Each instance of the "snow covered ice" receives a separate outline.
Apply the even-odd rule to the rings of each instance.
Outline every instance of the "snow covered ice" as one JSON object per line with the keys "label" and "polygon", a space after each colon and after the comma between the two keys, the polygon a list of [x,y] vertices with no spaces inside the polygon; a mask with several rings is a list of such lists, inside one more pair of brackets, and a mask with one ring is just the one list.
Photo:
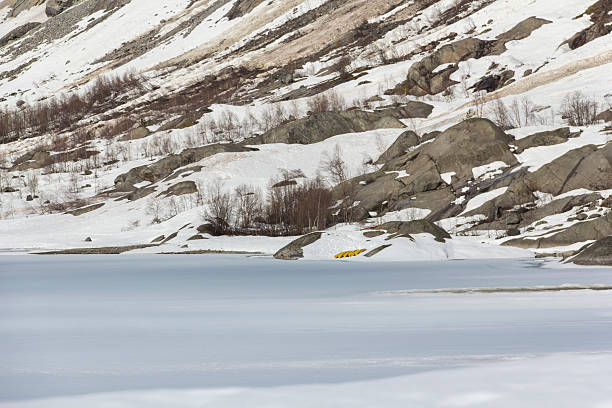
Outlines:
{"label": "snow covered ice", "polygon": [[205,407],[255,406],[364,406],[451,406],[543,406],[550,398],[563,407],[582,401],[587,407],[611,401],[612,327],[609,323],[612,298],[609,291],[586,290],[475,294],[405,293],[401,291],[449,288],[520,287],[579,285],[612,285],[610,268],[547,268],[548,260],[474,260],[438,262],[362,263],[318,261],[280,262],[267,257],[130,255],[120,256],[56,256],[6,255],[0,258],[0,407]]}

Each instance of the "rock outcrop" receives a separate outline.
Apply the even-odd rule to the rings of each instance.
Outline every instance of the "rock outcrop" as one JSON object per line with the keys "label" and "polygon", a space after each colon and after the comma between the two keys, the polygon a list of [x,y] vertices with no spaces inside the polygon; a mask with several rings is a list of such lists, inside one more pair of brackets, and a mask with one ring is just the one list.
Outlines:
{"label": "rock outcrop", "polygon": [[597,265],[612,266],[612,236],[607,236],[589,245],[578,253],[571,261],[572,262],[579,265]]}
{"label": "rock outcrop", "polygon": [[4,46],[11,41],[17,40],[40,25],[40,22],[31,22],[20,26],[12,30],[1,38],[0,39],[0,47]]}
{"label": "rock outcrop", "polygon": [[[400,210],[406,208],[426,208],[437,213],[449,207],[456,198],[452,185],[463,186],[474,177],[472,168],[498,161],[504,162],[510,167],[517,164],[517,160],[510,150],[509,145],[514,139],[490,121],[485,119],[469,119],[450,128],[440,134],[431,142],[419,146],[408,152],[398,155],[402,145],[411,144],[410,140],[400,139],[384,154],[385,158],[392,157],[379,171],[355,178],[336,188],[335,193],[337,199],[342,199],[345,191],[354,191],[354,200],[359,203],[354,207],[360,217],[365,218],[369,212],[382,212]],[[453,174],[449,184],[441,176]]]}
{"label": "rock outcrop", "polygon": [[278,251],[274,254],[274,258],[278,259],[287,260],[296,260],[304,257],[303,250],[304,247],[313,243],[317,241],[321,238],[322,234],[321,232],[314,232],[303,236],[293,241]]}
{"label": "rock outcrop", "polygon": [[47,16],[52,17],[57,15],[73,5],[75,1],[73,0],[48,0],[46,6],[45,12]]}
{"label": "rock outcrop", "polygon": [[267,132],[260,137],[261,143],[277,143],[300,144],[308,144],[320,142],[334,136],[347,133],[360,132],[386,128],[404,128],[405,126],[397,118],[382,113],[353,110],[354,111],[332,112],[324,112],[313,114],[305,118],[298,119],[275,128]]}
{"label": "rock outcrop", "polygon": [[412,221],[394,221],[385,223],[376,228],[381,230],[385,230],[387,233],[392,234],[390,238],[399,237],[399,236],[408,237],[413,234],[427,233],[433,235],[436,241],[443,242],[447,239],[451,238],[450,234],[442,228],[431,222],[426,220],[414,220]]}
{"label": "rock outcrop", "polygon": [[126,173],[120,175],[114,180],[115,190],[127,192],[135,190],[134,185],[144,181],[148,181],[153,183],[161,180],[171,175],[175,170],[179,168],[219,153],[228,152],[240,152],[257,151],[255,149],[235,144],[214,144],[196,148],[191,148],[183,150],[180,154],[172,154],[150,165],[140,166],[132,169]]}

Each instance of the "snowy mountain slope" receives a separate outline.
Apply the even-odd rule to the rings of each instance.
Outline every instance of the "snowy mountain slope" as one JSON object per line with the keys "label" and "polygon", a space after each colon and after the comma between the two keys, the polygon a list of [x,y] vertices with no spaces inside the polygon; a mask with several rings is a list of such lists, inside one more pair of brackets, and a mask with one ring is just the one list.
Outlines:
{"label": "snowy mountain slope", "polygon": [[[262,1],[218,0],[155,2],[140,0],[85,0],[54,5],[6,1],[0,4],[0,37],[13,33],[0,50],[0,140],[0,237],[0,247],[57,248],[147,244],[160,235],[169,236],[188,224],[191,231],[204,222],[208,190],[219,183],[229,192],[244,184],[269,196],[273,177],[300,186],[318,175],[324,177],[336,200],[356,218],[331,222],[360,222],[353,230],[404,214],[437,222],[453,234],[479,236],[475,241],[499,244],[506,241],[544,253],[571,252],[606,235],[612,177],[611,134],[603,120],[592,119],[611,107],[610,1],[561,1],[489,0]],[[443,148],[474,150],[471,132],[462,132],[456,146],[438,134],[471,117],[489,118],[509,134],[497,150],[457,156]],[[333,137],[303,145],[263,144],[259,135],[272,131],[291,134],[292,120],[306,117],[322,129],[339,126]],[[355,125],[311,114],[320,110],[344,111],[351,108],[374,112],[387,123],[358,125],[375,131],[355,132]],[[192,161],[180,152],[218,142],[258,151],[219,154]],[[141,175],[130,198],[118,187],[116,178],[141,165],[147,174],[163,170],[164,177]],[[168,243],[175,250],[228,247],[223,239],[187,243],[188,235],[182,233]],[[571,97],[580,91],[578,102],[586,103],[588,120],[569,116]],[[416,131],[416,142],[399,148],[390,145],[405,131]],[[328,164],[337,151],[344,168],[342,179],[335,179]],[[104,206],[79,215],[60,213],[93,204]],[[567,168],[566,182],[549,183],[546,178],[563,172]],[[375,162],[390,147],[395,150],[391,161]],[[539,132],[553,132],[572,124],[568,133],[538,136]],[[399,118],[405,129],[384,129]],[[42,22],[22,33],[14,31],[31,22]],[[287,178],[280,173],[300,170],[300,177]],[[544,240],[563,232],[571,238]],[[181,187],[180,195],[161,194]],[[50,5],[61,12],[47,16]],[[423,114],[423,102],[434,110]]]}

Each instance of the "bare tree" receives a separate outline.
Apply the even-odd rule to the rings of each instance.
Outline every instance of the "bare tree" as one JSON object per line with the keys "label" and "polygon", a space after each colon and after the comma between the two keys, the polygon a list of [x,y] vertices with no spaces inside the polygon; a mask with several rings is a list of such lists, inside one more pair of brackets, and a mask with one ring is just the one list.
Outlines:
{"label": "bare tree", "polygon": [[320,165],[322,171],[328,175],[331,182],[335,185],[343,182],[347,180],[348,176],[348,170],[345,162],[342,156],[342,152],[340,147],[337,143],[332,154],[325,153]]}
{"label": "bare tree", "polygon": [[595,118],[598,112],[598,103],[590,99],[581,92],[576,92],[566,96],[562,104],[561,113],[564,118],[568,120],[568,124],[572,126],[584,126],[593,124],[596,122]]}
{"label": "bare tree", "polygon": [[231,227],[234,215],[235,215],[235,202],[234,198],[229,192],[225,191],[223,184],[219,181],[218,181],[208,188],[206,196],[205,203],[207,208],[204,214],[204,219],[212,225],[215,234],[222,235],[231,232]]}
{"label": "bare tree", "polygon": [[236,219],[237,226],[240,228],[245,229],[251,228],[255,219],[261,212],[261,194],[259,190],[252,186],[242,184],[235,189],[237,214]]}

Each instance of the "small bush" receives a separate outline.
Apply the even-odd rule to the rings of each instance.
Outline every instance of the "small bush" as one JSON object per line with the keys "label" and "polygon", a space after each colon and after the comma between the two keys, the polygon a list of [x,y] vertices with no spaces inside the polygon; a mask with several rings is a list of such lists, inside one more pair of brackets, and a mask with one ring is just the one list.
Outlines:
{"label": "small bush", "polygon": [[566,96],[563,102],[561,110],[562,117],[565,118],[570,126],[585,126],[594,124],[596,122],[595,117],[597,116],[599,104],[586,96],[580,92],[576,92]]}

